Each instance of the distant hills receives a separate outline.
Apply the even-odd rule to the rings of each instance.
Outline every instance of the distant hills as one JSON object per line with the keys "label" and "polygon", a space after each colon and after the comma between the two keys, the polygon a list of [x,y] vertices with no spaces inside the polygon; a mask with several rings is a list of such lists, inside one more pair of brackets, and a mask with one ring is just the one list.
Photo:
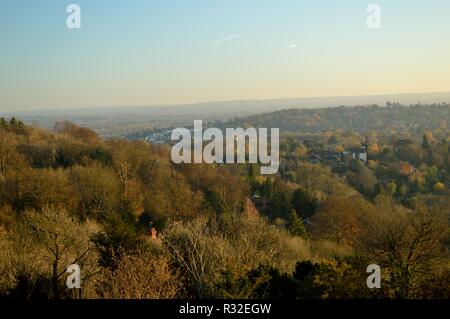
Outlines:
{"label": "distant hills", "polygon": [[369,106],[342,107],[311,109],[291,109],[233,119],[223,123],[216,123],[220,127],[255,127],[278,128],[283,132],[317,132],[335,130],[362,132],[375,131],[386,132],[389,130],[401,131],[413,129],[419,131],[426,129],[439,129],[450,130],[450,104],[420,104],[405,106],[395,103],[390,103],[386,106],[379,106],[375,105]]}
{"label": "distant hills", "polygon": [[[253,127],[258,128],[279,128],[281,133],[320,133],[326,131],[349,131],[363,133],[373,131],[389,133],[393,131],[400,133],[408,133],[415,132],[420,134],[429,129],[433,130],[440,129],[446,132],[450,131],[450,103],[403,105],[396,103],[389,103],[385,106],[373,105],[349,107],[345,106],[316,108],[296,108],[229,119],[224,121],[219,120],[208,123],[208,127],[216,127],[221,129],[242,127],[243,128]],[[128,134],[124,137],[133,140],[145,139],[159,143],[164,143],[170,140],[171,128],[151,130],[143,130]],[[191,122],[186,128],[193,128]]]}
{"label": "distant hills", "polygon": [[104,136],[119,136],[144,129],[162,128],[177,125],[192,124],[194,119],[226,121],[235,117],[241,117],[295,108],[318,108],[342,106],[349,106],[386,105],[387,102],[398,103],[405,105],[450,103],[450,92],[443,92],[439,93],[424,93],[402,94],[359,96],[315,97],[310,98],[290,99],[255,100],[214,102],[180,105],[134,106],[66,108],[43,110],[17,111],[6,111],[0,112],[0,116],[8,117],[15,116],[30,124],[31,123],[45,127],[52,127],[56,121],[67,120],[92,129]]}

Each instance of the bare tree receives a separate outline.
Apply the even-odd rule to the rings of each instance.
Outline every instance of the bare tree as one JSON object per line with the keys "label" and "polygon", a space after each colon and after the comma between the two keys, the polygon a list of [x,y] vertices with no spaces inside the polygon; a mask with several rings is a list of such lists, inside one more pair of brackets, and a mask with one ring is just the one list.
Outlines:
{"label": "bare tree", "polygon": [[174,260],[180,267],[186,271],[194,283],[197,294],[200,299],[212,294],[211,290],[215,282],[219,280],[221,271],[225,269],[224,259],[226,247],[226,242],[218,235],[213,235],[207,218],[202,217],[191,222],[185,223],[174,223],[166,229],[162,238],[164,245],[168,248],[172,255]]}
{"label": "bare tree", "polygon": [[147,252],[137,252],[133,254],[117,257],[117,268],[104,270],[101,281],[98,283],[97,287],[99,294],[102,298],[113,299],[171,299],[177,297],[181,289],[181,284],[179,272],[174,270],[170,266],[168,257]]}
{"label": "bare tree", "polygon": [[97,254],[94,245],[91,241],[92,236],[99,230],[93,222],[80,223],[73,218],[66,210],[46,208],[40,212],[34,211],[25,212],[20,218],[17,227],[12,234],[14,244],[16,269],[28,269],[28,273],[35,273],[50,279],[49,285],[48,298],[77,297],[72,293],[65,290],[65,280],[67,267],[72,264],[77,264],[81,269],[81,290],[77,292],[80,298],[83,291],[87,290],[89,281],[98,273]]}
{"label": "bare tree", "polygon": [[448,236],[448,221],[444,215],[435,211],[429,211],[419,206],[415,211],[409,211],[401,208],[393,209],[393,205],[385,208],[382,204],[380,211],[376,214],[372,214],[365,219],[363,229],[357,249],[358,253],[364,256],[370,261],[378,264],[387,270],[397,296],[402,297],[414,297],[416,288],[426,279],[432,277],[445,261],[444,243]]}

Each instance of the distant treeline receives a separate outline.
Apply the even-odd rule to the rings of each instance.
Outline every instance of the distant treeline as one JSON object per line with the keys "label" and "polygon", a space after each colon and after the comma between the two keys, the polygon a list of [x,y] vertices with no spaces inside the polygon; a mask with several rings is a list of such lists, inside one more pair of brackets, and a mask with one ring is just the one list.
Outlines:
{"label": "distant treeline", "polygon": [[330,108],[308,109],[292,109],[257,115],[241,118],[236,118],[228,122],[222,123],[217,122],[216,125],[227,127],[279,127],[281,132],[290,131],[295,131],[314,132],[328,130],[350,130],[360,132],[366,132],[372,130],[392,130],[416,128],[420,130],[426,128],[431,129],[448,128],[450,117],[450,104],[415,105],[407,106],[401,105],[397,103],[387,103],[386,107],[377,105],[349,107],[342,106]]}

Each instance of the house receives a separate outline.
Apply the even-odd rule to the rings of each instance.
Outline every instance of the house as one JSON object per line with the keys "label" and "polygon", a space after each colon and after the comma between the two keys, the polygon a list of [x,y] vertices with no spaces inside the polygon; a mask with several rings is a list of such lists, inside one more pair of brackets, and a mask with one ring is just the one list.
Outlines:
{"label": "house", "polygon": [[342,165],[345,161],[344,162],[345,157],[343,153],[334,151],[326,150],[320,150],[314,151],[315,150],[311,151],[307,154],[307,160],[308,162],[313,164],[322,163],[333,167]]}
{"label": "house", "polygon": [[367,163],[368,159],[367,149],[365,145],[362,145],[361,148],[357,149],[353,148],[343,153],[351,156],[353,160],[359,160],[365,163]]}

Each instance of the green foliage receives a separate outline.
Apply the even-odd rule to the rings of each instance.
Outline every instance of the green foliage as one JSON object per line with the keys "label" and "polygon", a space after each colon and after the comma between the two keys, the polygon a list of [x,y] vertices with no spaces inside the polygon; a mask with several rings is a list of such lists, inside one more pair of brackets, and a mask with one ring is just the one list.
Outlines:
{"label": "green foliage", "polygon": [[306,229],[302,221],[298,216],[295,210],[291,210],[291,213],[289,214],[288,223],[288,231],[293,235],[298,236],[303,238],[307,238],[308,236]]}
{"label": "green foliage", "polygon": [[316,212],[318,206],[318,202],[316,198],[312,198],[310,194],[308,194],[303,188],[299,188],[294,191],[292,199],[292,205],[298,215],[305,219],[313,216]]}
{"label": "green foliage", "polygon": [[[294,273],[282,273],[275,269],[269,269],[261,267],[251,273],[257,273],[261,277],[265,279],[265,283],[259,287],[257,291],[259,298],[278,299],[346,299],[355,296],[362,298],[367,298],[371,296],[366,287],[365,277],[351,263],[341,260],[331,260],[326,262],[318,263],[307,261],[297,263]],[[268,280],[265,278],[269,276]]]}
{"label": "green foliage", "polygon": [[138,250],[144,246],[145,242],[139,236],[134,225],[136,225],[131,215],[116,213],[109,213],[105,218],[104,216],[102,223],[106,232],[99,233],[94,239],[95,243],[100,255],[99,264],[104,267],[115,267],[116,258],[125,252],[132,252]]}

